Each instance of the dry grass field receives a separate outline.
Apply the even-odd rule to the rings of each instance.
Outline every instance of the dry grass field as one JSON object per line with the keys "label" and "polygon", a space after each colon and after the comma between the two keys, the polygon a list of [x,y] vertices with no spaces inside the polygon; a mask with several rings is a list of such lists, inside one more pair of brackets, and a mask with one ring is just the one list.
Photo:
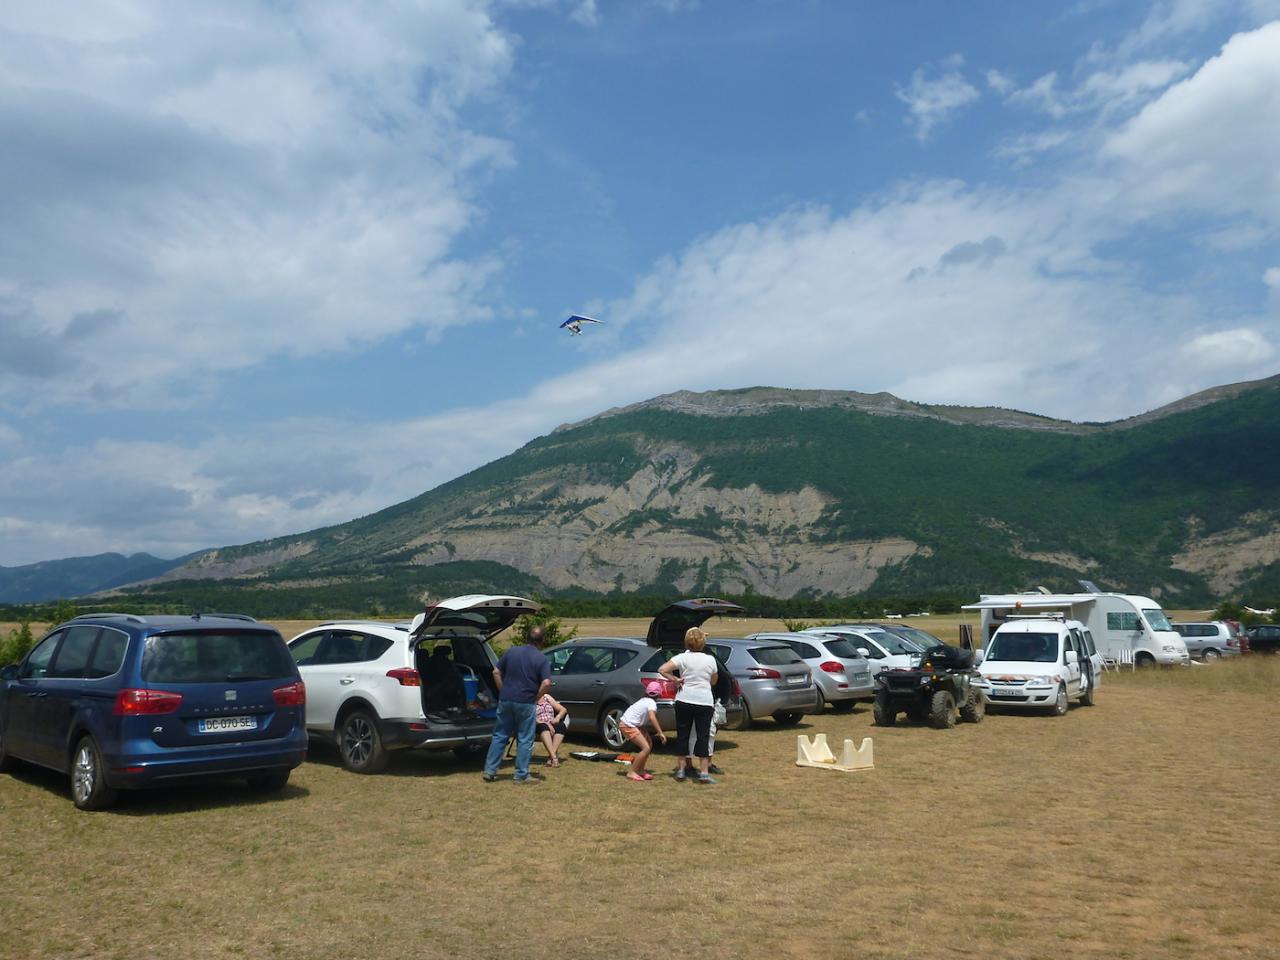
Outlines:
{"label": "dry grass field", "polygon": [[[112,813],[76,812],[63,778],[28,767],[0,778],[0,856],[5,878],[3,958],[288,957],[292,958],[613,957],[960,957],[1243,958],[1280,956],[1280,849],[1275,841],[1280,762],[1271,733],[1280,726],[1280,657],[1183,671],[1108,676],[1097,705],[1062,717],[999,715],[945,732],[914,726],[874,729],[868,711],[808,718],[799,732],[875,739],[876,770],[851,774],[794,767],[795,733],[764,722],[751,731],[723,734],[717,760],[727,771],[718,785],[626,782],[621,765],[568,761],[535,786],[481,782],[478,765],[444,755],[400,755],[384,776],[360,777],[341,770],[331,752],[318,746],[281,797],[262,800],[233,783],[131,795]],[[584,633],[634,634],[635,623],[582,624]]]}

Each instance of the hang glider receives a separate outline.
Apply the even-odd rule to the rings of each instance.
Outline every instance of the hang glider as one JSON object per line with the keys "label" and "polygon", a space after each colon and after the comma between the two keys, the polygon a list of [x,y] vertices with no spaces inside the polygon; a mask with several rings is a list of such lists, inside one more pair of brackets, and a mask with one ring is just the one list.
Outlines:
{"label": "hang glider", "polygon": [[603,323],[603,321],[584,316],[576,315],[572,315],[560,325],[560,329],[568,329],[572,335],[580,335],[582,331],[582,324],[587,323],[596,324]]}

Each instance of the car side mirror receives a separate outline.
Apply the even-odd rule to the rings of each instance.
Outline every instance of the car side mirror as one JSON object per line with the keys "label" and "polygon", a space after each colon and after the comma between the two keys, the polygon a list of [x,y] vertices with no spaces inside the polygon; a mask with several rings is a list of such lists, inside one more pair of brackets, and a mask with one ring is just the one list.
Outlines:
{"label": "car side mirror", "polygon": [[980,649],[975,652],[974,657],[974,661],[975,665],[981,664],[985,659],[985,651]]}
{"label": "car side mirror", "polygon": [[1079,659],[1077,652],[1073,650],[1067,650],[1065,657],[1065,662],[1068,664],[1077,664]]}
{"label": "car side mirror", "polygon": [[866,658],[870,658],[870,652],[868,648],[864,647],[859,647],[856,651],[861,657]]}
{"label": "car side mirror", "polygon": [[19,670],[19,664],[9,664],[0,669],[0,680],[7,681],[17,679]]}

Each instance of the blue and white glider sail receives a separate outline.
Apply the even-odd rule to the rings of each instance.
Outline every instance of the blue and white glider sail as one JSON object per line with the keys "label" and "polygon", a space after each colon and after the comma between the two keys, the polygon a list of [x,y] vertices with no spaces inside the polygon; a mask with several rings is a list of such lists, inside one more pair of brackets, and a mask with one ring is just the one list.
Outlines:
{"label": "blue and white glider sail", "polygon": [[582,324],[587,323],[598,324],[604,321],[580,315],[572,315],[560,325],[560,329],[568,329],[572,335],[579,335],[582,331]]}

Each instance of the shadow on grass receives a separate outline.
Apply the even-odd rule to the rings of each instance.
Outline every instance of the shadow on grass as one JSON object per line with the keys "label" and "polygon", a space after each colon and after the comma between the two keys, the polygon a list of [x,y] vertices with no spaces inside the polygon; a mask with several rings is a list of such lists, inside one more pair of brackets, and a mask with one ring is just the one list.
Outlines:
{"label": "shadow on grass", "polygon": [[[306,788],[291,783],[276,793],[262,793],[251,790],[242,778],[228,776],[135,790],[121,790],[115,804],[102,813],[129,816],[145,816],[174,814],[241,806],[256,806],[288,801],[311,795]],[[11,772],[12,777],[21,782],[65,799],[69,805],[71,801],[69,777],[43,767],[19,763]]]}

